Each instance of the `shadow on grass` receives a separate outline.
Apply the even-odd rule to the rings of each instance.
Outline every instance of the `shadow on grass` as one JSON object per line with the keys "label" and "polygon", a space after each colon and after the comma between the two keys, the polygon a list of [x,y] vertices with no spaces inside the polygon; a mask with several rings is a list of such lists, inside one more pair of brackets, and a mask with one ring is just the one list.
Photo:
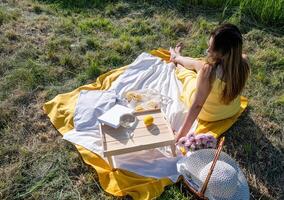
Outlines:
{"label": "shadow on grass", "polygon": [[251,194],[251,199],[269,199],[270,197],[263,195],[269,193],[275,199],[283,199],[284,192],[283,188],[284,182],[284,173],[283,175],[284,168],[283,164],[284,158],[283,149],[274,147],[268,138],[270,133],[268,132],[263,132],[250,116],[250,109],[248,109],[240,118],[236,124],[226,133],[226,140],[224,150],[230,155],[237,160],[244,172],[249,182]]}

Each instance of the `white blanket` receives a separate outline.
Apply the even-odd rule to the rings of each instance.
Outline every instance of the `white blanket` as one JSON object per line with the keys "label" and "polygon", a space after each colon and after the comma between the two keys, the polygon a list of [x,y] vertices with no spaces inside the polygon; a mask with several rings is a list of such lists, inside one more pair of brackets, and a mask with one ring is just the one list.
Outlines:
{"label": "white blanket", "polygon": [[[171,63],[168,64],[160,59],[147,53],[141,53],[134,62],[130,64],[126,71],[121,75],[112,83],[111,87],[107,92],[121,97],[125,91],[150,88],[158,91],[163,95],[172,99],[171,103],[162,109],[174,130],[178,131],[182,124],[187,111],[184,105],[179,99],[182,88],[180,81],[175,77],[175,66]],[[81,91],[80,96],[78,99],[74,120],[76,120],[75,126],[80,127],[72,130],[65,134],[63,138],[75,144],[81,145],[87,149],[100,155],[103,157],[102,150],[103,152],[101,138],[96,121],[94,123],[94,125],[90,130],[90,127],[84,118],[90,119],[92,117],[96,120],[97,116],[93,117],[94,113],[97,112],[86,112],[88,106],[89,104],[89,109],[94,109],[99,110],[100,113],[108,109],[111,104],[105,104],[104,91]],[[168,147],[156,149],[136,152],[123,155],[115,156],[114,159],[117,168],[125,169],[145,176],[159,178],[168,177],[175,183],[179,175],[176,169],[176,163],[180,157],[173,158]],[[192,127],[192,129],[196,128],[197,122]],[[82,119],[83,123],[75,119]],[[86,124],[86,129],[84,129],[84,123]]]}

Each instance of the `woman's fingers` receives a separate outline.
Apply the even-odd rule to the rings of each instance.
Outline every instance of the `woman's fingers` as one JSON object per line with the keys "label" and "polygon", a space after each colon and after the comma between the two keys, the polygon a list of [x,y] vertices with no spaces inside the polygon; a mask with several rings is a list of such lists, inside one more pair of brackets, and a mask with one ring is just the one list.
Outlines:
{"label": "woman's fingers", "polygon": [[181,51],[183,47],[183,43],[181,42],[179,42],[176,46],[175,48],[175,52],[180,55]]}
{"label": "woman's fingers", "polygon": [[175,62],[176,54],[175,50],[171,47],[170,48],[170,60],[171,62]]}
{"label": "woman's fingers", "polygon": [[184,43],[180,42],[178,44],[177,42],[176,49],[178,47],[183,48],[183,44]]}
{"label": "woman's fingers", "polygon": [[178,141],[177,140],[178,132],[175,131],[177,130],[172,130],[174,134],[175,142],[176,145]]}
{"label": "woman's fingers", "polygon": [[179,140],[181,137],[180,133],[175,133],[175,143],[177,144]]}

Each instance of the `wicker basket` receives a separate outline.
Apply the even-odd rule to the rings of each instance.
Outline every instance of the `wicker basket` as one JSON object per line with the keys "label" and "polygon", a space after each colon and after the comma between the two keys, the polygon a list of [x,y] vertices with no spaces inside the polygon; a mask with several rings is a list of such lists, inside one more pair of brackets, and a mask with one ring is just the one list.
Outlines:
{"label": "wicker basket", "polygon": [[196,196],[196,198],[200,199],[201,200],[208,200],[208,198],[204,195],[208,185],[208,183],[212,174],[216,163],[219,157],[223,147],[225,138],[223,137],[222,137],[219,142],[217,150],[214,156],[214,158],[211,166],[207,176],[203,185],[202,186],[200,191],[198,191],[188,183],[188,181],[182,176],[180,177],[180,181],[182,182],[186,189],[187,189]]}

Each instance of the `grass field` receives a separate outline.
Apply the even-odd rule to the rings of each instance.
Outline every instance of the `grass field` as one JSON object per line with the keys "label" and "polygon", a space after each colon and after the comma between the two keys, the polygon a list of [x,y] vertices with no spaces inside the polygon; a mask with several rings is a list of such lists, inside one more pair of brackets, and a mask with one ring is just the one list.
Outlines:
{"label": "grass field", "polygon": [[[127,1],[112,3],[97,0],[88,1],[97,4],[91,8],[79,4],[88,0],[75,0],[81,8],[75,8],[65,0],[61,5],[51,0],[34,1],[30,0],[1,0],[0,5],[0,135],[1,139],[0,152],[0,199],[128,199],[128,197],[117,198],[105,193],[98,184],[96,172],[84,164],[80,156],[73,145],[61,139],[60,134],[56,131],[42,111],[43,104],[60,93],[71,91],[81,85],[93,82],[99,74],[130,63],[142,52],[160,47],[169,48],[181,40],[185,45],[184,54],[193,57],[202,57],[207,46],[208,34],[218,23],[226,21],[237,24],[244,34],[244,52],[248,54],[251,66],[251,74],[244,93],[249,99],[249,107],[234,126],[226,133],[226,144],[224,150],[237,160],[243,170],[250,185],[251,199],[284,199],[284,113],[284,60],[283,1],[278,1],[280,11],[267,17],[251,13],[245,16],[238,6],[208,7],[202,6],[196,1],[190,6],[184,1],[179,1],[179,5],[166,1],[158,3]],[[194,199],[178,184],[168,187],[159,199]],[[246,4],[243,0],[243,6],[250,6],[254,9],[242,8],[258,12],[255,6]],[[266,6],[257,6],[260,10]]]}

